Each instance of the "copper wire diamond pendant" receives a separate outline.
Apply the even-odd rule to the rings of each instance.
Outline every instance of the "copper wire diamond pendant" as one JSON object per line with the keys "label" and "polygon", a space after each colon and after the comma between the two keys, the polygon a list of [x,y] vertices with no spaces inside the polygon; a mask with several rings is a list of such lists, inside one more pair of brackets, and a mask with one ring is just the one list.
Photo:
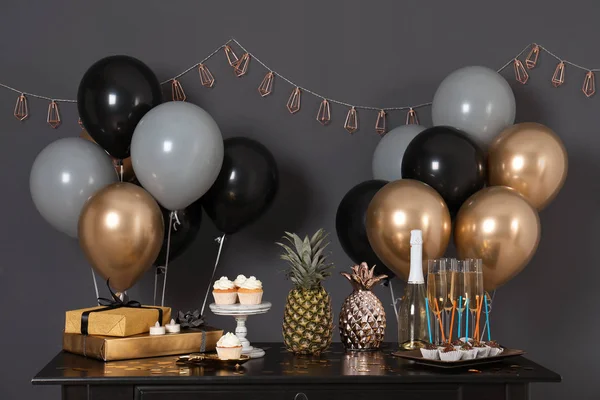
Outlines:
{"label": "copper wire diamond pendant", "polygon": [[383,110],[379,110],[376,122],[375,127],[376,132],[380,135],[382,135],[386,133],[386,112]]}
{"label": "copper wire diamond pendant", "polygon": [[269,71],[265,76],[262,81],[258,88],[259,94],[260,92],[261,97],[265,97],[272,93],[274,77],[274,73],[270,71]]}
{"label": "copper wire diamond pendant", "polygon": [[316,120],[324,126],[329,124],[331,120],[331,116],[330,105],[329,101],[325,99],[323,99],[319,107],[319,108]]}
{"label": "copper wire diamond pendant", "polygon": [[185,101],[186,97],[185,93],[181,84],[177,79],[173,79],[171,83],[172,83],[172,97],[173,101]]}
{"label": "copper wire diamond pendant", "polygon": [[529,76],[525,68],[522,63],[519,59],[515,59],[513,64],[515,76],[515,79],[522,84],[524,84],[528,81],[529,77]]}
{"label": "copper wire diamond pendant", "polygon": [[586,74],[582,88],[583,93],[589,98],[595,94],[595,75],[593,71],[588,71]]}
{"label": "copper wire diamond pendant", "polygon": [[206,65],[202,64],[201,63],[198,67],[199,76],[201,83],[204,87],[211,88],[214,86],[215,80],[212,74]]}
{"label": "copper wire diamond pendant", "polygon": [[224,51],[226,55],[229,65],[233,67],[235,62],[239,61],[237,56],[233,50],[229,45],[225,45],[224,47]]}
{"label": "copper wire diamond pendant", "polygon": [[560,86],[564,83],[565,75],[565,65],[563,61],[561,61],[557,66],[553,75],[552,79],[552,83],[554,87],[558,87]]}
{"label": "copper wire diamond pendant", "polygon": [[59,110],[58,105],[53,99],[50,104],[49,104],[47,116],[47,122],[52,128],[56,129],[61,123],[61,119]]}
{"label": "copper wire diamond pendant", "polygon": [[21,94],[17,99],[14,110],[14,115],[18,120],[23,121],[28,118],[29,115],[28,104],[27,100],[24,94]]}
{"label": "copper wire diamond pendant", "polygon": [[347,116],[345,121],[344,128],[345,129],[351,134],[357,131],[359,126],[358,117],[357,111],[356,111],[355,107],[352,107],[348,112]]}
{"label": "copper wire diamond pendant", "polygon": [[300,110],[301,106],[301,91],[299,87],[296,87],[292,92],[289,98],[287,103],[287,107],[290,113],[294,114]]}
{"label": "copper wire diamond pendant", "polygon": [[413,108],[410,108],[407,114],[405,123],[408,125],[409,124],[414,124],[418,125],[419,123],[419,121],[416,112]]}
{"label": "copper wire diamond pendant", "polygon": [[525,62],[527,69],[532,69],[536,66],[538,59],[540,51],[539,45],[535,44],[534,44],[529,53],[527,57]]}
{"label": "copper wire diamond pendant", "polygon": [[246,52],[238,61],[234,62],[233,66],[234,68],[234,73],[237,77],[241,77],[245,75],[247,73],[248,67],[250,60],[250,55]]}

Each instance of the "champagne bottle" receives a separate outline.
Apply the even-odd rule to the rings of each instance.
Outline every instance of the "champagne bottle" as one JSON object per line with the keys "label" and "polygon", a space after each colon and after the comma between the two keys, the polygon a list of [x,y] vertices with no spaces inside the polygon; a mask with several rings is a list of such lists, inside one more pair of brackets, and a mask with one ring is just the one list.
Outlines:
{"label": "champagne bottle", "polygon": [[422,234],[421,230],[412,230],[410,241],[411,248],[410,259],[410,271],[407,285],[398,312],[398,338],[400,349],[407,350],[413,350],[423,347],[427,342],[427,311],[425,299],[426,297],[426,290],[422,267]]}

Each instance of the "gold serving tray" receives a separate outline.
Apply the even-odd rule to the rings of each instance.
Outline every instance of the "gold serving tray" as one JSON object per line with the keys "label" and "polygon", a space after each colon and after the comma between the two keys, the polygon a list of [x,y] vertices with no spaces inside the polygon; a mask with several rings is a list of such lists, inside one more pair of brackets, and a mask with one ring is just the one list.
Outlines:
{"label": "gold serving tray", "polygon": [[525,354],[524,350],[504,348],[504,351],[499,355],[491,357],[479,358],[466,360],[450,361],[435,360],[423,358],[420,350],[404,351],[398,351],[391,353],[395,356],[413,361],[420,364],[443,368],[450,368],[467,367],[493,363],[502,361],[509,358],[519,356]]}
{"label": "gold serving tray", "polygon": [[217,368],[239,368],[243,364],[250,360],[250,357],[247,355],[241,355],[239,359],[235,359],[221,360],[216,353],[196,353],[182,356],[177,360],[177,364],[182,364],[196,366],[209,366]]}

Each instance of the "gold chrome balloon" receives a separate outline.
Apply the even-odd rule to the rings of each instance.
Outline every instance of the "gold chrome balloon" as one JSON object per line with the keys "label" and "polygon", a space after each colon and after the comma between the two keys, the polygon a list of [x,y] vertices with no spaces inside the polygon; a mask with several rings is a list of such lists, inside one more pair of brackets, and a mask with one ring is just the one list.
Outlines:
{"label": "gold chrome balloon", "polygon": [[495,186],[483,189],[470,197],[460,209],[455,222],[454,241],[460,258],[481,258],[483,262],[483,277],[485,290],[492,290],[505,283],[518,274],[529,262],[537,249],[541,234],[540,220],[537,211],[523,196],[513,189],[503,186]]}
{"label": "gold chrome balloon", "polygon": [[[123,181],[127,182],[131,182],[135,180],[135,174],[132,166],[131,157],[122,160],[123,168]],[[97,144],[93,138],[89,134],[86,130],[83,130],[80,135],[80,138],[82,138]],[[113,162],[113,165],[118,175],[120,176],[120,167],[118,164],[118,159],[109,155]]]}
{"label": "gold chrome balloon", "polygon": [[142,188],[130,183],[115,183],[101,189],[87,201],[81,213],[78,227],[79,243],[92,266],[104,279],[110,279],[110,286],[117,291],[124,291],[131,287],[153,263],[160,251],[164,235],[164,223],[160,208],[151,195]]}
{"label": "gold chrome balloon", "polygon": [[538,210],[544,209],[557,194],[565,182],[568,168],[568,159],[566,150],[561,140],[552,130],[545,126],[537,123],[520,123],[507,128],[495,139],[489,150],[488,166],[489,182],[490,186],[508,186],[518,191]]}
{"label": "gold chrome balloon", "polygon": [[400,278],[407,279],[409,274],[410,266],[410,231],[414,229],[422,229],[423,237],[423,259],[439,258],[443,255],[447,247],[451,232],[451,221],[448,209],[441,196],[431,187],[421,182],[414,180],[403,179],[389,183],[379,190],[370,203],[367,212],[366,230],[371,246],[379,258]]}

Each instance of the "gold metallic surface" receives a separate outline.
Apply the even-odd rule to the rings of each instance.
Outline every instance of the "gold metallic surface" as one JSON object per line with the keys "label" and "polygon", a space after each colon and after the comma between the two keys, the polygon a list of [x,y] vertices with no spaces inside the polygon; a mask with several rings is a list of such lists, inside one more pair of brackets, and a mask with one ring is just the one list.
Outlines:
{"label": "gold metallic surface", "polygon": [[541,234],[541,228],[538,213],[526,199],[513,189],[501,186],[495,186],[483,189],[468,199],[459,211],[455,224],[454,240],[460,258],[481,258],[483,262],[483,277],[485,290],[492,290],[505,283],[518,274],[529,262],[537,249]]}
{"label": "gold metallic surface", "polygon": [[89,335],[111,336],[118,337],[125,337],[149,332],[149,327],[154,325],[157,321],[159,313],[155,308],[162,308],[162,325],[168,324],[171,319],[171,308],[167,307],[149,306],[142,306],[151,308],[137,308],[122,307],[114,309],[107,309],[103,306],[66,311],[65,318],[65,333],[81,333],[82,314],[86,311],[95,310],[103,310],[89,313],[87,331]]}
{"label": "gold metallic surface", "polygon": [[520,123],[507,128],[490,146],[488,164],[489,182],[491,186],[508,186],[518,191],[539,211],[554,199],[566,180],[568,168],[568,159],[566,150],[560,138],[550,129],[543,125],[536,123]]}
{"label": "gold metallic surface", "polygon": [[[150,357],[155,357],[198,352],[202,346],[203,332],[199,329],[187,329],[178,334],[168,334],[160,336],[152,336],[144,334],[127,337],[86,336],[79,334],[63,333],[63,350],[77,354],[106,361],[121,360]],[[224,332],[219,329],[206,327],[205,340],[206,351],[214,351],[217,342]],[[139,361],[129,361],[125,363],[111,364],[115,368],[127,368],[140,364],[140,369],[149,370],[149,367],[141,367],[141,364],[148,363],[149,359]],[[157,360],[157,364],[168,364],[174,366],[177,359],[167,361],[163,360]],[[129,375],[120,370],[119,375]]]}
{"label": "gold metallic surface", "polygon": [[432,259],[442,257],[447,247],[451,232],[451,221],[448,209],[442,198],[433,188],[419,181],[404,179],[388,183],[375,195],[368,208],[366,225],[369,242],[377,255],[397,276],[405,280],[408,278],[410,267],[410,231],[414,229],[422,229],[423,237],[423,259]]}
{"label": "gold metallic surface", "polygon": [[386,317],[385,310],[381,302],[370,289],[388,277],[384,275],[374,276],[374,266],[370,270],[366,263],[352,267],[352,274],[340,273],[351,283],[354,290],[345,300],[341,308],[339,320],[340,337],[345,349],[356,350],[378,349],[383,341],[386,327]]}
{"label": "gold metallic surface", "polygon": [[164,225],[161,211],[155,200],[144,189],[129,183],[116,183],[105,187],[92,196],[84,206],[80,216],[78,231],[80,244],[87,258],[94,268],[105,280],[110,278],[110,286],[117,291],[124,291],[131,287],[155,261],[161,248],[164,235]]}

